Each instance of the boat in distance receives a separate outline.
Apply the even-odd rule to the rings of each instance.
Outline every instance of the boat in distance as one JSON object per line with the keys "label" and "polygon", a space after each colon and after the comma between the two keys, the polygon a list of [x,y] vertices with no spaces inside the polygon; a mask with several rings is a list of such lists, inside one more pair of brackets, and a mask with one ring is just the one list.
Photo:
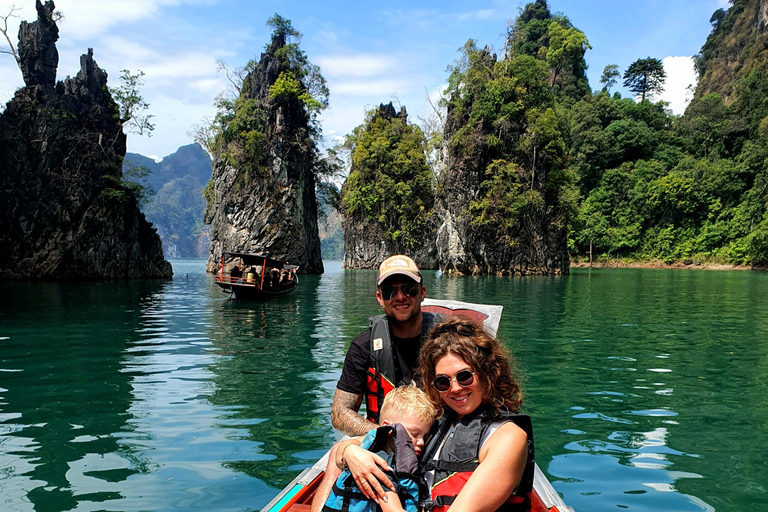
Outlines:
{"label": "boat in distance", "polygon": [[298,284],[297,271],[299,267],[288,262],[262,255],[232,252],[224,252],[222,256],[221,271],[214,276],[214,283],[238,300],[257,300],[287,294],[293,291]]}
{"label": "boat in distance", "polygon": [[[274,498],[260,512],[309,512],[312,501],[323,476],[328,463],[329,451],[312,466],[307,468],[292,481]],[[442,314],[446,316],[453,314],[459,314],[469,316],[482,323],[487,332],[495,336],[497,331],[503,307],[496,305],[473,304],[450,300],[427,299],[422,302],[422,311]],[[566,505],[536,463],[534,470],[533,488],[530,497],[530,512],[574,512],[573,508]]]}

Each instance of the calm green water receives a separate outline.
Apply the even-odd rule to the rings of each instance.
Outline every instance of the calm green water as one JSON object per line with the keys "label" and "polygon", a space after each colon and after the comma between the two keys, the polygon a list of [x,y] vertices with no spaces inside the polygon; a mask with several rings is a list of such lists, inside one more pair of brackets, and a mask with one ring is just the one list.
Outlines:
{"label": "calm green water", "polygon": [[[266,303],[232,303],[209,280],[202,260],[174,260],[174,281],[83,284],[63,283],[3,283],[0,287],[0,511],[248,511],[261,509],[293,476],[315,461],[338,436],[329,426],[330,404],[345,350],[352,337],[366,327],[368,315],[376,313],[372,271],[341,271],[339,263],[330,262],[323,277],[302,277],[297,293]],[[625,509],[640,511],[755,510],[768,502],[768,273],[637,270],[580,270],[565,278],[450,278],[428,273],[426,283],[431,297],[504,304],[501,333],[525,374],[526,410],[534,419],[538,462],[568,503],[579,512]]]}

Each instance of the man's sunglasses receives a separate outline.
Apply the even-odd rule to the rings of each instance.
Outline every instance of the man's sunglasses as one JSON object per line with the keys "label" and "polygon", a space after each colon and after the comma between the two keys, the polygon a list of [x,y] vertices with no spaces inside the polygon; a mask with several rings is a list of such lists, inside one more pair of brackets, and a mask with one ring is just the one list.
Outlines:
{"label": "man's sunglasses", "polygon": [[473,384],[475,372],[468,370],[462,370],[457,373],[456,378],[451,378],[445,375],[439,375],[433,380],[432,384],[435,389],[440,392],[444,392],[449,390],[451,386],[451,382],[454,380],[462,387],[467,387]]}
{"label": "man's sunglasses", "polygon": [[410,297],[415,297],[419,292],[421,288],[420,284],[416,283],[409,283],[407,284],[382,286],[380,289],[383,300],[389,300],[397,293],[397,289],[401,291],[406,295]]}

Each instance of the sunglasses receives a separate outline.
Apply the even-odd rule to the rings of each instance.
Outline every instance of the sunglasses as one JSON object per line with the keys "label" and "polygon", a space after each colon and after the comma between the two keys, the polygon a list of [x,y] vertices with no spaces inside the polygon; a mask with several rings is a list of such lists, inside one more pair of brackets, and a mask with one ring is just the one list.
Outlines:
{"label": "sunglasses", "polygon": [[415,297],[419,292],[421,288],[420,284],[416,283],[407,283],[409,284],[396,285],[382,286],[380,290],[383,300],[389,300],[396,294],[398,290],[402,291],[404,295],[411,297]]}
{"label": "sunglasses", "polygon": [[475,372],[468,370],[462,370],[457,373],[455,378],[451,378],[445,375],[439,375],[433,380],[432,384],[435,389],[440,392],[444,392],[449,390],[451,386],[451,382],[454,380],[462,387],[467,387],[473,384]]}

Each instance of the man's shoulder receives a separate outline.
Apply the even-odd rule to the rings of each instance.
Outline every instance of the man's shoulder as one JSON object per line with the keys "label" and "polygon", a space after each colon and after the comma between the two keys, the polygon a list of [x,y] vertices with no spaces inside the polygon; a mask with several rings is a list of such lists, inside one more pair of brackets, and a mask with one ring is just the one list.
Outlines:
{"label": "man's shoulder", "polygon": [[361,345],[367,348],[370,342],[371,329],[369,328],[359,334],[352,340],[351,345]]}

